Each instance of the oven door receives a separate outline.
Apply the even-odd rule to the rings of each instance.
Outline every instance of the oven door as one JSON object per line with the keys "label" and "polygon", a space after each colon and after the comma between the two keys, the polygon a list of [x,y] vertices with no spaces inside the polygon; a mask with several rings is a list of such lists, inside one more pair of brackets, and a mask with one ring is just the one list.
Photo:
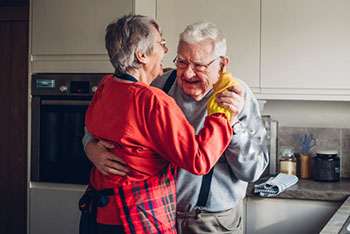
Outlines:
{"label": "oven door", "polygon": [[92,97],[76,97],[66,98],[38,97],[32,97],[32,146],[31,169],[31,181],[77,184],[88,184],[92,164],[85,155],[81,141],[84,134],[85,114]]}

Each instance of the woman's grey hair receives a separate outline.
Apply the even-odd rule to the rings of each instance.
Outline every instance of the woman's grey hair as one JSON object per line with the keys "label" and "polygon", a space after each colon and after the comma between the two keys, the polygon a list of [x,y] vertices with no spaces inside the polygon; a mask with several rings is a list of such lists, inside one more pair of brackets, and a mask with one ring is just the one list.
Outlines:
{"label": "woman's grey hair", "polygon": [[115,74],[129,73],[133,70],[138,69],[141,65],[135,55],[136,52],[146,53],[149,54],[153,52],[154,40],[151,29],[152,25],[161,35],[161,29],[158,23],[153,19],[149,17],[141,15],[126,15],[106,26],[105,45],[109,55],[110,60],[115,70]]}
{"label": "woman's grey hair", "polygon": [[203,21],[199,21],[192,24],[186,27],[186,29],[180,34],[179,43],[184,42],[191,44],[207,39],[212,39],[214,42],[214,47],[215,45],[213,57],[225,56],[226,54],[226,50],[227,46],[225,37],[224,36],[219,30],[216,25],[212,23],[205,20]]}

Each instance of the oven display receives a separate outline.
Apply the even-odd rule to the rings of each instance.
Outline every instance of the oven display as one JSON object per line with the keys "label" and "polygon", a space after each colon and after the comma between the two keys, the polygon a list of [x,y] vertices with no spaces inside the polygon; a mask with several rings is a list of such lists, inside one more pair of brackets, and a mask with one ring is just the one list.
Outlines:
{"label": "oven display", "polygon": [[36,87],[39,88],[54,88],[55,86],[55,80],[39,79],[37,80],[36,81]]}
{"label": "oven display", "polygon": [[83,93],[88,94],[89,92],[89,82],[87,81],[71,81],[71,93]]}

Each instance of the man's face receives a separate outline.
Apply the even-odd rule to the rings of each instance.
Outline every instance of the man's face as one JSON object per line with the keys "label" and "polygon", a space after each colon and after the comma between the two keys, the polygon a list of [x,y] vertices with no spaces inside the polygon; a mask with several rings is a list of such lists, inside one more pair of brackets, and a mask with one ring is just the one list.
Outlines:
{"label": "man's face", "polygon": [[[204,40],[193,44],[189,44],[185,42],[180,42],[178,49],[177,76],[177,81],[179,86],[183,89],[186,94],[190,95],[194,99],[198,101],[202,99],[213,87],[213,84],[218,80],[220,72],[220,58],[213,58],[214,44],[213,40],[209,39]],[[198,66],[201,67],[203,71],[198,71]]]}

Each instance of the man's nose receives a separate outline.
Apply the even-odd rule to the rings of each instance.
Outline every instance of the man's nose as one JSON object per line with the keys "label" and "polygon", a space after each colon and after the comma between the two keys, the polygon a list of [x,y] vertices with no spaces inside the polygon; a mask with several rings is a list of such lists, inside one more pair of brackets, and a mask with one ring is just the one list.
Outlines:
{"label": "man's nose", "polygon": [[185,78],[189,79],[193,78],[196,74],[191,65],[192,64],[188,64],[187,68],[184,70],[184,74]]}

